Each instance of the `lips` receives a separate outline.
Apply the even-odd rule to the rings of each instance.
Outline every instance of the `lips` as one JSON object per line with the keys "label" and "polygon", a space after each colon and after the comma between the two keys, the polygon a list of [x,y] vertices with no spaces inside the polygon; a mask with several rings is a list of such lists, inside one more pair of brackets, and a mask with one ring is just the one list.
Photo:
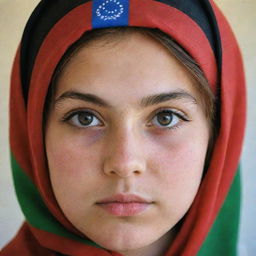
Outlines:
{"label": "lips", "polygon": [[149,207],[154,203],[151,201],[136,195],[130,194],[119,194],[106,198],[104,198],[95,204],[112,215],[117,216],[132,216],[137,215],[145,211]]}

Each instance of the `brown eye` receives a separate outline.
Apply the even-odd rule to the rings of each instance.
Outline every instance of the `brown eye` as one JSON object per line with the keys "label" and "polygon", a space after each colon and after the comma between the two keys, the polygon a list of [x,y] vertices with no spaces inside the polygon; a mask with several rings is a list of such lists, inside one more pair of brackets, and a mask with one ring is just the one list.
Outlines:
{"label": "brown eye", "polygon": [[78,123],[84,126],[87,126],[91,124],[93,120],[93,115],[89,113],[85,112],[82,112],[77,115],[77,120],[80,122]]}
{"label": "brown eye", "polygon": [[157,126],[171,128],[177,124],[178,123],[179,123],[181,118],[177,114],[170,110],[165,110],[156,114],[152,120],[152,123]]}
{"label": "brown eye", "polygon": [[161,125],[166,126],[170,124],[172,122],[173,118],[173,114],[172,113],[168,113],[162,112],[157,115],[157,120]]}
{"label": "brown eye", "polygon": [[71,124],[80,128],[84,128],[94,126],[101,126],[102,124],[102,123],[93,113],[86,111],[77,111],[73,113],[63,120],[70,123]]}

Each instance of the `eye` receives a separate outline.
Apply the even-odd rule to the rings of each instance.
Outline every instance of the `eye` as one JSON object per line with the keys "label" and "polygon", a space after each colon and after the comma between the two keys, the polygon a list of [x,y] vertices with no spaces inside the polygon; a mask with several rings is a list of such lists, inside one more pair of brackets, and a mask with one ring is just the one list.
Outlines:
{"label": "eye", "polygon": [[102,125],[102,123],[96,116],[96,115],[88,111],[84,111],[80,110],[82,111],[77,111],[70,114],[66,117],[64,117],[63,121],[71,124],[78,127],[83,128],[94,126],[98,126]]}
{"label": "eye", "polygon": [[185,118],[182,114],[174,112],[173,110],[164,110],[162,111],[157,113],[152,120],[152,124],[158,126],[171,129],[175,127],[181,120],[185,121],[189,121],[189,120]]}

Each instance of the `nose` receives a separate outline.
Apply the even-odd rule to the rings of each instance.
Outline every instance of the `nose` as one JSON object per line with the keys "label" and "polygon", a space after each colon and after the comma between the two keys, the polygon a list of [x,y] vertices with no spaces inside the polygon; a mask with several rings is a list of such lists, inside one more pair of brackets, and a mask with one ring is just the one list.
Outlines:
{"label": "nose", "polygon": [[144,173],[146,169],[146,157],[144,153],[142,139],[132,131],[127,129],[128,130],[117,131],[109,138],[107,148],[107,152],[106,156],[104,160],[104,173],[109,176],[113,176],[121,178],[126,178],[132,176],[138,176]]}

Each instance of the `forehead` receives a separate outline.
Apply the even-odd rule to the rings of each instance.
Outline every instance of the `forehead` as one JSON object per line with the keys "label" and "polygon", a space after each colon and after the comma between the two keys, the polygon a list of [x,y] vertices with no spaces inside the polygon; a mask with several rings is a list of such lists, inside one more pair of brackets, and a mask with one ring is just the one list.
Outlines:
{"label": "forehead", "polygon": [[146,94],[153,94],[173,89],[184,89],[196,95],[193,85],[195,82],[191,75],[180,62],[175,59],[168,49],[155,39],[140,33],[133,33],[112,42],[101,40],[93,41],[78,50],[65,67],[59,79],[57,89],[57,96],[68,90],[78,90],[108,96],[115,99],[124,93],[123,101],[129,96],[134,98],[138,97],[142,97]]}

